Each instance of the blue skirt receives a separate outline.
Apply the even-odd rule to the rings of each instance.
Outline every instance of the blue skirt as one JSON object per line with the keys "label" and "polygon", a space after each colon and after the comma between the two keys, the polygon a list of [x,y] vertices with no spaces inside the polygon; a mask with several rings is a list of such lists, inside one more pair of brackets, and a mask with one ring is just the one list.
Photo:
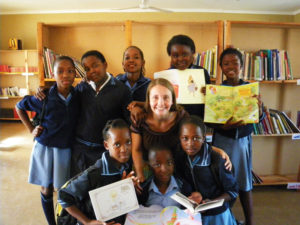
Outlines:
{"label": "blue skirt", "polygon": [[239,188],[239,190],[244,191],[249,191],[253,189],[252,180],[252,172],[251,174],[252,166],[252,139],[251,135],[240,138],[235,139],[224,136],[215,132],[213,140],[213,145],[222,149],[228,154],[233,165],[234,169],[234,175],[237,181]]}
{"label": "blue skirt", "polygon": [[227,210],[222,213],[216,215],[208,216],[202,216],[202,225],[236,225],[236,221],[230,209],[228,208]]}

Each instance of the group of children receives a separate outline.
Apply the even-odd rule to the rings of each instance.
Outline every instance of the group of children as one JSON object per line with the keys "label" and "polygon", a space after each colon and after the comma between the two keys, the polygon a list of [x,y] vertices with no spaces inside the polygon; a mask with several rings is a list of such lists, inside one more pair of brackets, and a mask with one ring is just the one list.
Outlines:
{"label": "group of children", "polygon": [[[95,50],[86,52],[80,60],[86,72],[87,81],[79,83],[75,88],[71,87],[75,77],[75,67],[71,58],[64,56],[59,57],[54,63],[54,77],[57,83],[46,93],[39,93],[40,100],[32,96],[27,96],[16,105],[17,111],[24,124],[36,138],[31,157],[29,182],[41,186],[41,197],[43,209],[49,224],[55,224],[52,198],[54,189],[59,189],[58,202],[81,224],[105,224],[101,221],[96,221],[88,194],[89,190],[129,177],[134,179],[140,203],[146,205],[159,204],[164,207],[177,204],[168,197],[178,190],[198,202],[221,198],[225,198],[225,204],[221,207],[206,211],[202,216],[202,224],[237,224],[230,210],[231,204],[242,191],[246,192],[246,197],[240,200],[251,202],[251,174],[238,176],[241,171],[251,170],[251,128],[240,121],[236,124],[229,121],[223,126],[217,127],[212,144],[220,147],[221,149],[208,145],[205,141],[205,127],[199,116],[203,118],[203,105],[183,105],[184,109],[177,105],[174,90],[171,84],[163,79],[151,80],[145,77],[144,70],[145,61],[142,50],[135,46],[130,46],[125,50],[122,63],[125,73],[114,77],[106,72],[107,63],[103,55]],[[184,35],[176,35],[168,43],[167,51],[171,58],[171,68],[184,69],[189,68],[204,69],[193,65],[193,58],[195,47],[193,40]],[[243,62],[236,49],[223,51],[220,61],[220,65],[228,81],[225,85],[237,85],[245,83],[237,78]],[[41,112],[43,107],[43,101],[46,101],[46,112],[41,125],[33,127],[25,110]],[[252,225],[252,204],[242,203],[245,213],[247,225]],[[245,161],[241,162],[232,159],[243,143],[248,143],[248,147],[241,154]],[[234,175],[227,169],[228,163],[220,156],[225,154],[222,149],[229,155],[235,169]],[[135,121],[129,129],[130,115],[128,104],[131,111],[145,112],[131,116]],[[124,223],[124,217],[120,217],[106,224]],[[141,109],[131,104],[132,100],[145,103]],[[234,140],[234,145],[229,144],[228,140],[220,140],[219,136]],[[150,172],[145,176],[144,169],[146,160]],[[211,83],[207,72],[204,68],[206,83]],[[63,188],[62,185],[71,177],[73,177]],[[132,172],[132,164],[134,166],[137,176]],[[171,129],[173,138],[168,137]],[[249,185],[239,186],[246,181]],[[152,135],[144,136],[146,131]],[[238,141],[246,137],[248,140]],[[244,165],[236,166],[236,162]],[[225,146],[220,146],[224,142]]]}

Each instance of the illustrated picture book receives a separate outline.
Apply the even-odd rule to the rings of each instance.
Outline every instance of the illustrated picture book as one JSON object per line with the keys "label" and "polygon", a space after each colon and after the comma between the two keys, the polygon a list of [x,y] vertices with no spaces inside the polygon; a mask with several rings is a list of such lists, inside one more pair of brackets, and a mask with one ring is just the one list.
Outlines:
{"label": "illustrated picture book", "polygon": [[204,122],[225,124],[227,120],[233,117],[233,122],[243,120],[244,123],[259,123],[259,114],[258,101],[256,97],[252,97],[259,94],[259,82],[249,84],[236,86],[233,86],[206,85],[205,110]]}
{"label": "illustrated picture book", "polygon": [[205,78],[203,69],[187,69],[183,70],[173,69],[169,69],[171,70],[166,70],[154,73],[154,78],[162,78],[166,79],[172,83],[176,95],[176,99],[177,103],[184,104],[204,104],[204,94],[200,91],[205,85]]}
{"label": "illustrated picture book", "polygon": [[97,220],[106,221],[114,218],[139,208],[139,206],[136,195],[133,182],[131,178],[128,178],[102,187],[93,190],[89,192],[90,197],[92,204]]}
{"label": "illustrated picture book", "polygon": [[193,213],[195,213],[218,207],[219,207],[223,205],[224,199],[214,200],[199,204],[192,200],[188,198],[179,192],[177,192],[171,196],[171,198],[179,203],[184,206]]}

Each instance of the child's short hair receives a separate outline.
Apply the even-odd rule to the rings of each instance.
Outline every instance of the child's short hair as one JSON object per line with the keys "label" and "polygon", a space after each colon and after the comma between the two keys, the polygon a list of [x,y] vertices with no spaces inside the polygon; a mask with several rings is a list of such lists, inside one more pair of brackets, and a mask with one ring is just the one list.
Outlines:
{"label": "child's short hair", "polygon": [[173,157],[172,150],[168,145],[162,144],[154,144],[149,148],[148,153],[148,159],[149,157],[151,152],[158,152],[165,151],[165,150],[169,151],[172,155]]}
{"label": "child's short hair", "polygon": [[111,120],[107,121],[107,122],[102,132],[103,138],[105,141],[108,140],[109,136],[108,131],[111,129],[119,128],[117,129],[127,128],[129,131],[129,125],[122,119],[113,119],[115,120]]}
{"label": "child's short hair", "polygon": [[189,46],[193,54],[194,54],[196,49],[195,46],[194,42],[189,36],[185,35],[174,35],[169,41],[167,47],[167,52],[170,57],[171,51],[171,49],[173,45],[180,45]]}
{"label": "child's short hair", "polygon": [[72,58],[68,56],[66,56],[62,55],[64,56],[59,56],[59,57],[55,59],[54,63],[54,67],[53,65],[54,69],[56,65],[60,62],[64,60],[66,60],[70,62],[75,69],[75,64]]}
{"label": "child's short hair", "polygon": [[231,47],[227,48],[221,53],[220,58],[220,66],[222,66],[222,62],[225,55],[227,55],[231,54],[235,55],[239,58],[241,66],[242,68],[243,64],[243,57],[241,52],[235,48],[234,48]]}
{"label": "child's short hair", "polygon": [[183,118],[181,122],[180,123],[179,127],[179,131],[181,131],[182,126],[188,124],[192,124],[200,128],[201,130],[202,135],[205,136],[206,132],[206,127],[203,121],[200,117],[193,115],[191,115],[191,116]]}
{"label": "child's short hair", "polygon": [[98,58],[102,63],[106,63],[106,60],[103,54],[100,52],[96,50],[89,50],[91,51],[87,51],[86,54],[85,52],[81,58],[81,63],[83,60],[83,59],[87,58],[89,56],[94,56]]}

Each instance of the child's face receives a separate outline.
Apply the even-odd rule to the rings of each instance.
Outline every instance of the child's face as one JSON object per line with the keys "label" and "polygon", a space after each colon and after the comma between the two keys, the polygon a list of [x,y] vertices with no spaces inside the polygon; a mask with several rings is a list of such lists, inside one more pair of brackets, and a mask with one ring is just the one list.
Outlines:
{"label": "child's face", "polygon": [[124,54],[123,63],[122,63],[124,71],[126,72],[133,73],[139,73],[141,72],[145,62],[142,58],[140,52],[135,48],[128,48]]}
{"label": "child's face", "polygon": [[171,60],[171,65],[177,69],[182,70],[186,69],[193,63],[194,59],[194,57],[191,49],[189,46],[181,45],[176,44],[171,46],[171,50],[170,54]]}
{"label": "child's face", "polygon": [[152,87],[149,94],[149,100],[151,109],[154,115],[155,115],[160,118],[163,118],[168,115],[171,107],[173,103],[171,91],[167,88],[161,85],[156,85]]}
{"label": "child's face", "polygon": [[122,164],[127,162],[130,158],[131,154],[131,136],[128,128],[113,128],[108,131],[109,136],[108,140],[104,141],[104,147],[109,151],[110,157],[114,159],[118,164]]}
{"label": "child's face", "polygon": [[181,127],[180,134],[180,140],[182,149],[183,149],[188,156],[192,159],[194,159],[194,158],[201,149],[202,145],[204,141],[204,138],[202,133],[200,127],[193,124],[185,124]]}
{"label": "child's face", "polygon": [[75,69],[71,62],[67,60],[62,60],[55,64],[54,71],[54,78],[56,81],[57,85],[59,89],[64,89],[68,88],[73,84],[76,74]]}
{"label": "child's face", "polygon": [[222,71],[225,75],[227,79],[237,79],[239,76],[241,69],[241,64],[240,60],[237,55],[233,54],[228,54],[223,57],[223,58],[221,67]]}
{"label": "child's face", "polygon": [[168,150],[163,150],[161,151],[151,151],[149,155],[149,163],[152,169],[154,174],[155,180],[156,181],[160,183],[169,183],[169,182],[174,171],[174,161],[171,152]]}
{"label": "child's face", "polygon": [[86,72],[87,79],[96,83],[101,83],[105,81],[106,77],[106,72],[107,64],[105,61],[104,63],[99,59],[95,56],[89,56],[85,58],[82,61],[83,66]]}

